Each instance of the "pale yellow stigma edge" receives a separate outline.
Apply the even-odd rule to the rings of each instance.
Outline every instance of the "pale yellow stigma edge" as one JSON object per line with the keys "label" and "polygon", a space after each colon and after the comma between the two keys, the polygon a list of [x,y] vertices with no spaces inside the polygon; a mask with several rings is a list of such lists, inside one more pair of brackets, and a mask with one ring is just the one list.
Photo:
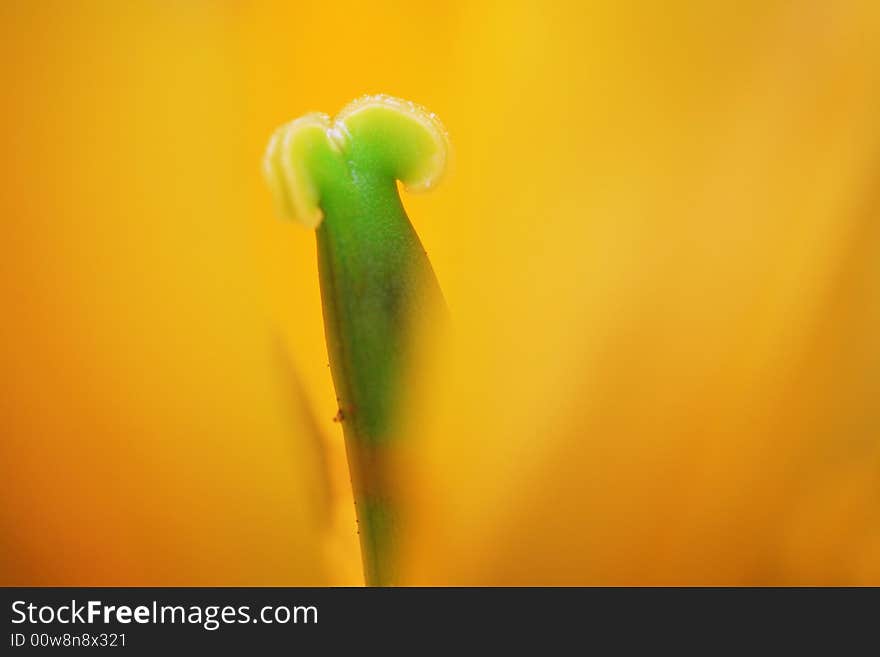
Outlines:
{"label": "pale yellow stigma edge", "polygon": [[270,139],[263,161],[263,173],[272,194],[278,213],[282,216],[296,221],[310,228],[316,228],[324,217],[319,205],[318,191],[313,179],[305,169],[302,149],[308,147],[310,134],[325,139],[330,126],[330,118],[326,114],[310,113],[278,128]]}

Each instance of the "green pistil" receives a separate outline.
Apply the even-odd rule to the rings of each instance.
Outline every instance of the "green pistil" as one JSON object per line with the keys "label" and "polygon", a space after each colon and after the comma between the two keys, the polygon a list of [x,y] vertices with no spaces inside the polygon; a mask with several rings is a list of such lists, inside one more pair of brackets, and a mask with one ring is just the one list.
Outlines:
{"label": "green pistil", "polygon": [[446,164],[447,143],[444,131],[432,115],[410,103],[385,96],[368,97],[351,104],[333,121],[323,114],[310,114],[283,127],[273,135],[264,162],[264,171],[281,213],[317,230],[318,261],[326,339],[344,433],[357,510],[366,581],[372,585],[393,585],[400,517],[397,512],[388,472],[403,369],[407,361],[413,317],[432,312],[443,300],[428,258],[405,212],[397,190],[396,179],[413,189],[432,188]]}

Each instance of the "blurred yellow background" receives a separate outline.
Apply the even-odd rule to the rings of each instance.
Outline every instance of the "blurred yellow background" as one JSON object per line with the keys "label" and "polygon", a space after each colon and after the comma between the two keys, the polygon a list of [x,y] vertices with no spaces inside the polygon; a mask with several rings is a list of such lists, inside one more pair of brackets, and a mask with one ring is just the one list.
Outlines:
{"label": "blurred yellow background", "polygon": [[434,193],[403,198],[444,288],[457,327],[454,346],[433,349],[411,406],[412,442],[401,477],[412,504],[405,581],[424,583],[880,583],[880,6],[870,0],[836,2],[243,2],[3,2],[0,6],[4,234],[0,247],[0,386],[0,584],[308,585],[361,583],[355,525],[323,336],[313,234],[275,218],[258,166],[268,136],[278,124],[312,109],[332,113],[360,94],[384,92],[422,103],[445,121],[455,150],[454,168]]}

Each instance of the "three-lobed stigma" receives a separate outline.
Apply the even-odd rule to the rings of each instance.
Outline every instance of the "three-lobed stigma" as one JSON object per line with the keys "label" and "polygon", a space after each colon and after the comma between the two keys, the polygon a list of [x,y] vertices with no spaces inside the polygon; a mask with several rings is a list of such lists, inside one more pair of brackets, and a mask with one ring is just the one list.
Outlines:
{"label": "three-lobed stigma", "polygon": [[263,172],[272,193],[278,213],[311,228],[318,228],[323,218],[321,202],[323,192],[350,173],[352,161],[356,159],[367,163],[377,174],[400,180],[409,191],[424,191],[434,187],[444,172],[449,155],[449,144],[446,131],[434,114],[411,102],[385,95],[364,96],[349,104],[333,119],[322,113],[310,113],[280,127],[271,137],[263,162]]}

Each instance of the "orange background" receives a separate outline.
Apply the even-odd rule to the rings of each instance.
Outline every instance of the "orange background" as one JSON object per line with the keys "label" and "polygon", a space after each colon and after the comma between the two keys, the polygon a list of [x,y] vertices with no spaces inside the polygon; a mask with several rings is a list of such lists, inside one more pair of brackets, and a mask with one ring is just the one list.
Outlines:
{"label": "orange background", "polygon": [[880,13],[875,2],[508,2],[4,2],[0,7],[3,238],[0,244],[0,551],[0,584],[360,584],[354,521],[323,337],[312,234],[274,218],[258,165],[268,136],[278,124],[312,109],[333,113],[360,94],[383,92],[414,100],[437,113],[450,131],[456,162],[447,180],[432,194],[405,198],[458,324],[456,355],[425,376],[410,470],[414,522],[408,566],[411,580],[428,583],[879,582],[880,218],[877,211],[880,156]]}

